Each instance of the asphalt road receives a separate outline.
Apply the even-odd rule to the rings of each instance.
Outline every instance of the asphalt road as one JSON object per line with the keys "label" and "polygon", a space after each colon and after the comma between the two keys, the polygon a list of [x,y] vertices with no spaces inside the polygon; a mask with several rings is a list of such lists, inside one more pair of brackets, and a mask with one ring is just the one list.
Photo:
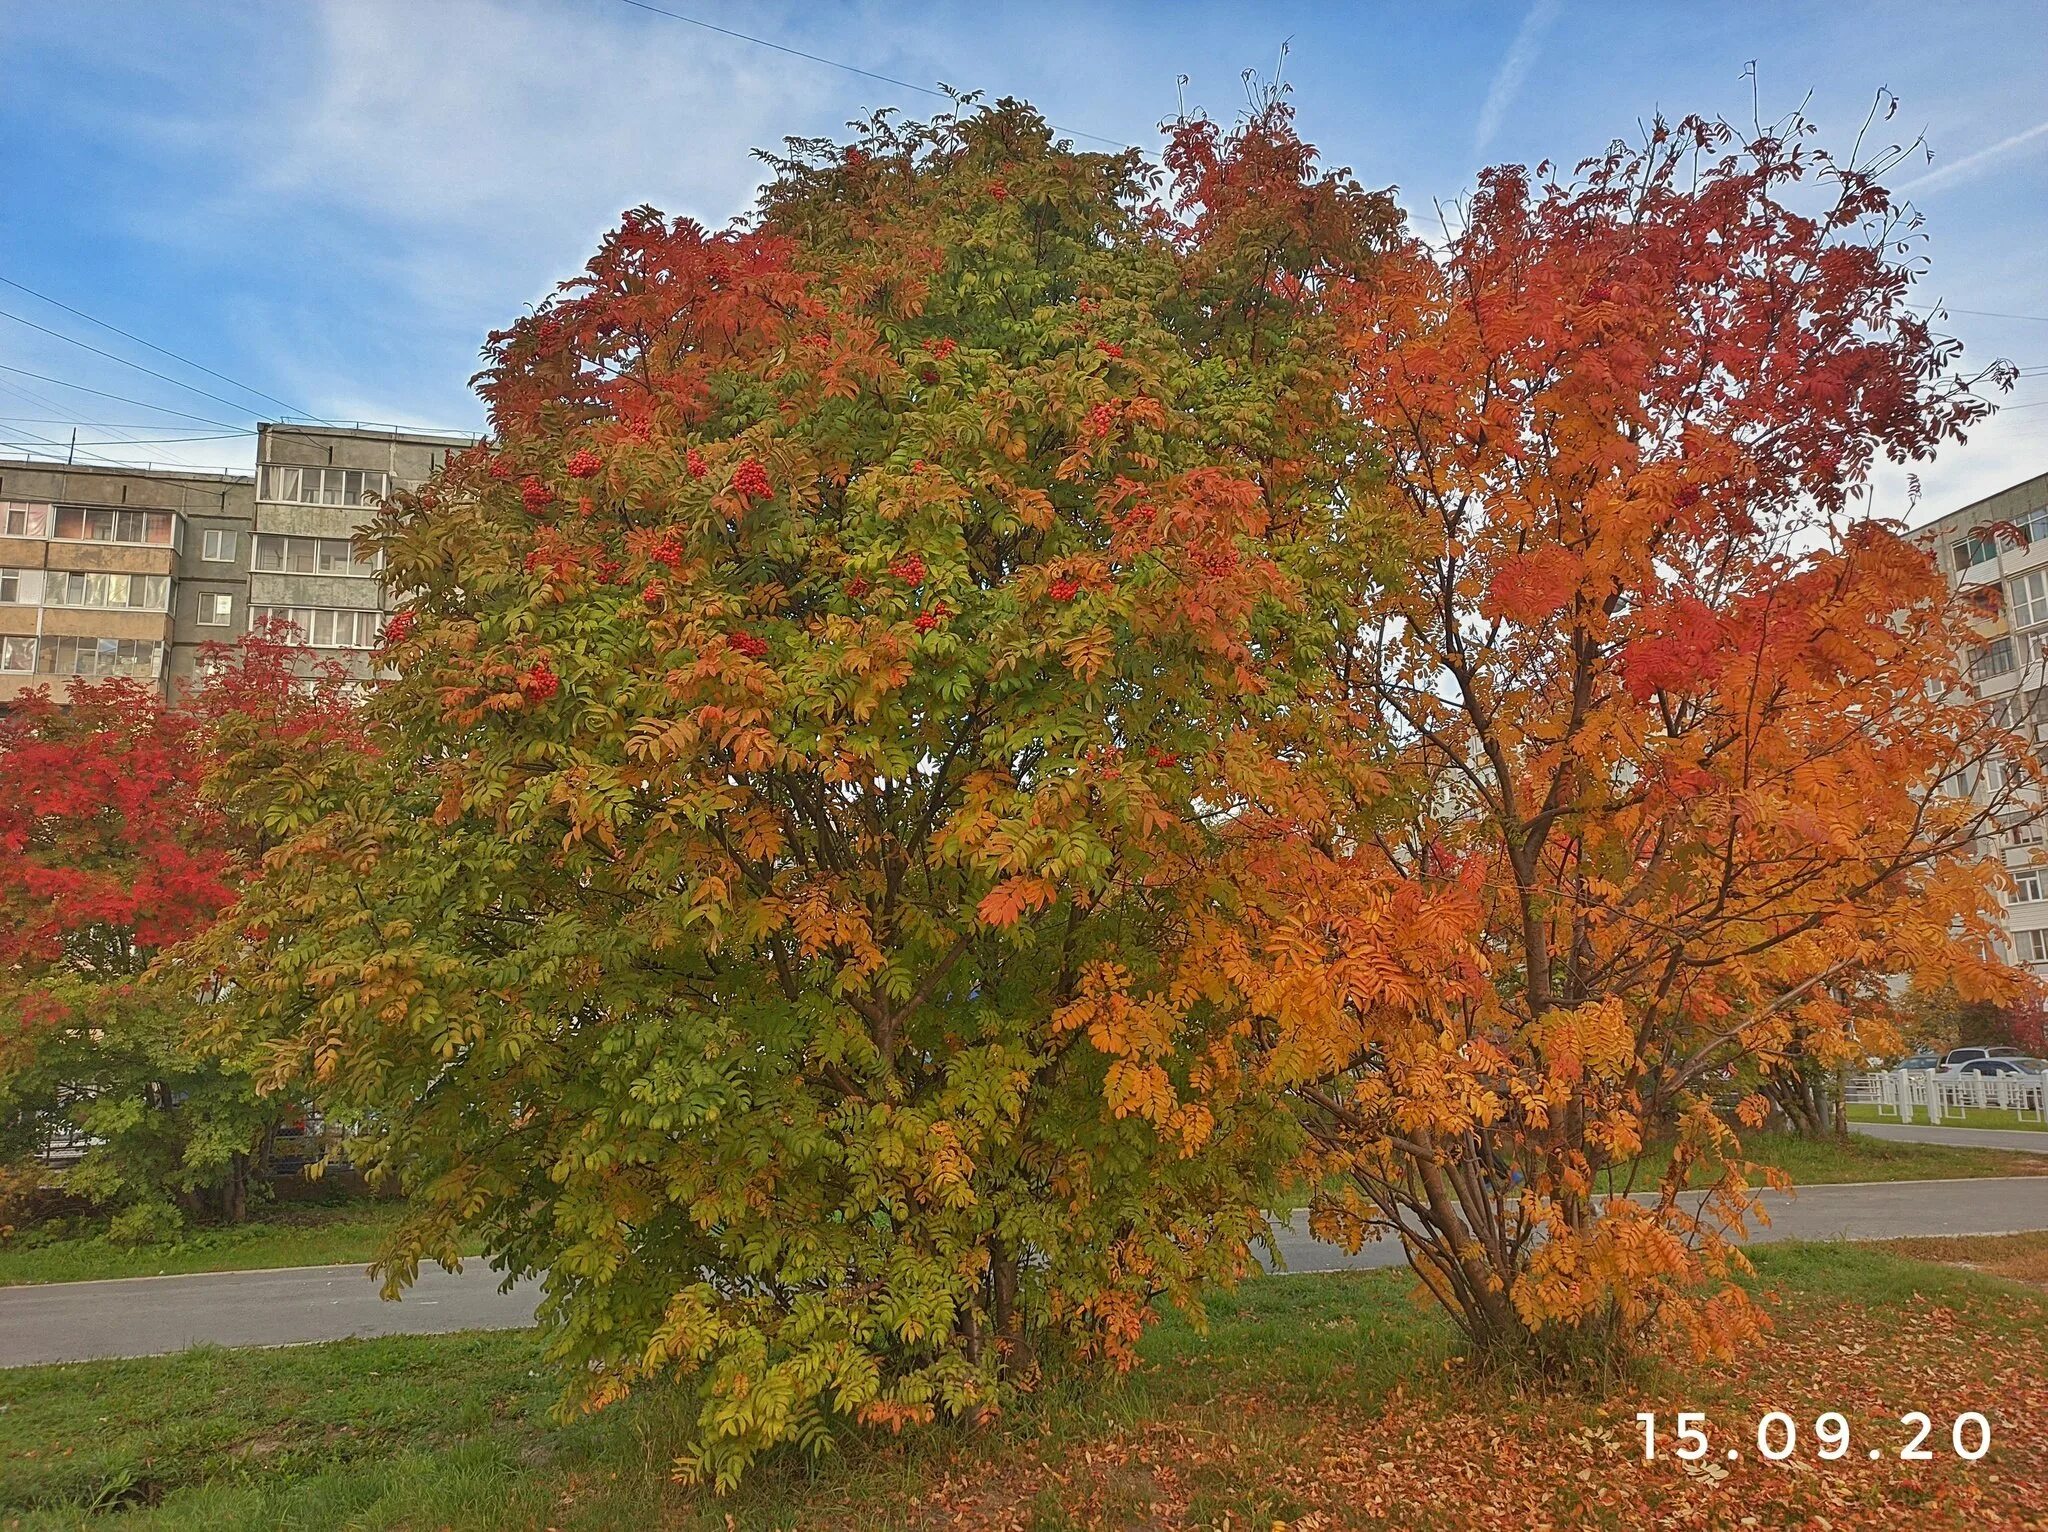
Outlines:
{"label": "asphalt road", "polygon": [[[476,1260],[457,1275],[429,1266],[401,1302],[384,1302],[358,1266],[319,1267],[0,1288],[0,1367],[172,1352],[195,1345],[272,1346],[358,1337],[528,1326],[539,1294],[532,1283],[501,1293],[498,1276]],[[1992,1234],[2048,1229],[2048,1176],[1809,1187],[1794,1197],[1765,1193],[1770,1225],[1753,1232],[1752,1240],[1863,1240],[1919,1235]],[[1353,1255],[1310,1239],[1303,1214],[1277,1240],[1288,1272],[1381,1268],[1401,1262],[1398,1245],[1377,1241]]]}
{"label": "asphalt road", "polygon": [[[2048,1230],[2048,1176],[1809,1186],[1791,1195],[1767,1191],[1759,1194],[1769,1225],[1751,1229],[1749,1243],[1785,1240],[1870,1240],[1914,1236],[1994,1234]],[[1399,1248],[1384,1241],[1364,1247],[1356,1257],[1308,1237],[1306,1213],[1294,1215],[1295,1229],[1283,1230],[1278,1243],[1288,1271],[1296,1273],[1394,1265],[1402,1262]]]}
{"label": "asphalt road", "polygon": [[1850,1126],[1853,1132],[1873,1137],[1898,1141],[1956,1146],[2005,1149],[2048,1155],[2048,1130],[2004,1129],[1852,1122]]}

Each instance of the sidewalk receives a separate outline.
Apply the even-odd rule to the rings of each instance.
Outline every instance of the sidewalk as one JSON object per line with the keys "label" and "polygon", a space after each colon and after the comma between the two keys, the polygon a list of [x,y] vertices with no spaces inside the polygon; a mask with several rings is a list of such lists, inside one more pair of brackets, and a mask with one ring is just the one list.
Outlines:
{"label": "sidewalk", "polygon": [[1978,1128],[1945,1125],[1937,1126],[1852,1121],[1849,1126],[1854,1133],[1896,1141],[1964,1147],[2008,1149],[2048,1156],[2048,1131]]}
{"label": "sidewalk", "polygon": [[[401,1302],[385,1303],[358,1266],[340,1266],[174,1276],[0,1288],[0,1367],[170,1352],[196,1345],[271,1346],[370,1336],[531,1326],[540,1290],[532,1282],[503,1293],[498,1275],[479,1259],[453,1275],[430,1265]],[[1771,1225],[1752,1231],[1752,1241],[1890,1238],[2048,1230],[2048,1176],[1816,1186],[1795,1195],[1763,1194]],[[1399,1244],[1378,1240],[1352,1255],[1308,1237],[1304,1214],[1295,1214],[1295,1228],[1277,1230],[1276,1239],[1290,1273],[1368,1269],[1402,1264]]]}

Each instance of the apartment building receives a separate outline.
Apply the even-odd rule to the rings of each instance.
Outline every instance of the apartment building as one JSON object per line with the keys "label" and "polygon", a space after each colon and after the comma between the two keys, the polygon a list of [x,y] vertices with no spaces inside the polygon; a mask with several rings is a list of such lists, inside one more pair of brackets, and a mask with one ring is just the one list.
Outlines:
{"label": "apartment building", "polygon": [[374,563],[361,558],[351,540],[387,494],[426,479],[467,437],[376,429],[260,423],[256,472],[238,475],[0,459],[0,706],[34,686],[46,686],[61,697],[73,679],[123,675],[154,682],[174,696],[191,680],[207,642],[233,640],[265,617],[289,621],[311,648],[368,678],[390,599]]}
{"label": "apartment building", "polygon": [[[1984,594],[1981,632],[1987,640],[1970,657],[1970,678],[1982,696],[2006,701],[2010,719],[2031,729],[2035,738],[2048,745],[2048,472],[1945,515],[1918,532],[1955,588]],[[2015,886],[2006,903],[2007,928],[2013,956],[2040,972],[2048,973],[2048,857],[2043,857],[2043,832],[2038,824],[2006,830],[1995,849],[2011,871]]]}

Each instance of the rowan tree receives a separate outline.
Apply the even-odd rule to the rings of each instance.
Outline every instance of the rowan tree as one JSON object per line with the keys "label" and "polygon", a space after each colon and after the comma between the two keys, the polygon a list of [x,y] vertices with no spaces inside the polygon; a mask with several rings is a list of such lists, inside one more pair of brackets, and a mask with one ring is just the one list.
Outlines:
{"label": "rowan tree", "polygon": [[918,126],[871,121],[851,144],[793,142],[751,219],[721,232],[638,209],[537,313],[493,337],[480,381],[493,439],[396,504],[375,535],[407,606],[388,631],[394,678],[368,705],[375,755],[337,755],[239,921],[206,948],[233,973],[242,1035],[267,1040],[270,1079],[312,1082],[368,1133],[358,1153],[407,1184],[412,1212],[383,1269],[400,1285],[468,1228],[510,1277],[544,1276],[542,1316],[586,1406],[678,1372],[700,1380],[699,1435],[680,1468],[725,1486],[777,1442],[824,1451],[839,1426],[988,1416],[1053,1355],[1127,1362],[1155,1303],[1245,1270],[1267,1176],[1292,1130],[1214,1062],[1207,1015],[1157,998],[1191,885],[1220,843],[1203,799],[1254,718],[1287,708],[1329,644],[1317,597],[1370,517],[1335,524],[1358,453],[1345,450],[1324,281],[1389,244],[1392,209],[1273,134],[1213,135],[1166,206],[1136,154],[1076,154],[1027,108],[1007,102]]}
{"label": "rowan tree", "polygon": [[[1691,119],[1559,175],[1494,169],[1439,247],[1412,244],[1348,290],[1352,401],[1373,429],[1388,495],[1412,528],[1403,574],[1336,648],[1317,729],[1384,742],[1383,779],[1300,797],[1291,816],[1250,817],[1204,951],[1264,1043],[1264,1079],[1287,1088],[1346,1189],[1318,1199],[1314,1227],[1344,1241],[1390,1231],[1465,1332],[1486,1352],[1556,1365],[1615,1354],[1659,1320],[1711,1348],[1737,1343],[1756,1321],[1727,1275],[1756,1174],[1711,1098],[1738,1074],[1886,1051],[1885,1006],[1900,980],[1996,999],[2018,982],[1995,954],[1997,869],[1976,859],[1979,840],[2034,807],[2039,765],[1958,670],[1980,627],[1916,544],[1856,507],[1873,460],[1923,458],[1987,410],[1950,347],[1911,306],[1910,220],[1868,166],[1827,158],[1800,122],[1742,144],[1724,126]],[[1625,1166],[1665,1126],[1677,1136],[1669,1170],[1634,1201],[1600,1193],[1643,1188]],[[1951,790],[1989,770],[1999,785],[1973,802]],[[1711,1187],[1700,1204],[1679,1195],[1695,1173]]]}
{"label": "rowan tree", "polygon": [[115,1234],[143,1238],[170,1233],[192,1211],[238,1221],[246,1210],[251,1174],[290,1100],[260,1101],[249,1072],[195,1047],[192,1029],[205,999],[206,981],[181,971],[155,976],[151,965],[227,911],[261,847],[262,832],[208,797],[204,788],[221,731],[254,730],[289,752],[324,722],[323,701],[340,707],[337,693],[294,677],[304,652],[274,636],[262,635],[209,652],[207,676],[182,705],[169,706],[156,686],[121,678],[75,683],[64,706],[37,689],[0,714],[0,768],[11,788],[0,803],[0,1010],[11,1019],[0,1038],[0,1155],[17,1165],[66,1135],[85,1142],[84,1155],[64,1172],[65,1186],[113,1210]]}

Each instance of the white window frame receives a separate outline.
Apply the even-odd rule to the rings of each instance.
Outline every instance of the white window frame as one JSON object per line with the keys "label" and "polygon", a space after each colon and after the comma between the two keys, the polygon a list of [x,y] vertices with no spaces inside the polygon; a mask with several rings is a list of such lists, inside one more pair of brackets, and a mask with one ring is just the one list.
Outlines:
{"label": "white window frame", "polygon": [[[180,519],[175,512],[149,508],[67,505],[53,506],[49,521],[49,541],[127,546],[182,548]],[[82,524],[90,525],[95,518],[111,518],[110,525],[113,535],[99,536],[89,534],[77,536],[61,533],[60,528],[67,512],[80,515]],[[140,517],[140,537],[126,537],[119,535],[123,517]],[[166,535],[160,539],[149,536],[149,529],[158,523],[166,529]]]}
{"label": "white window frame", "polygon": [[233,624],[233,593],[201,592],[198,598],[196,625],[207,627],[227,627]]}
{"label": "white window frame", "polygon": [[[351,652],[366,652],[377,648],[385,614],[375,609],[261,605],[250,607],[249,618],[251,631],[266,622],[280,620],[290,623],[306,647]],[[338,642],[344,620],[347,624],[349,642]]]}
{"label": "white window frame", "polygon": [[2013,870],[2014,890],[2011,902],[2015,904],[2032,904],[2042,902],[2044,897],[2041,880],[2041,869],[2032,867]]}
{"label": "white window frame", "polygon": [[2018,664],[2012,639],[2006,636],[2001,636],[1976,648],[1970,656],[1968,669],[1972,680],[1980,682],[1997,678],[2013,672]]}
{"label": "white window frame", "polygon": [[[165,645],[159,640],[59,635],[51,638],[50,669],[48,673],[93,678],[112,676],[127,676],[137,678],[161,677]],[[60,671],[56,668],[67,645],[71,650],[72,668]],[[92,669],[80,669],[77,662],[82,653],[90,653],[96,660]]]}
{"label": "white window frame", "polygon": [[0,503],[0,509],[4,509],[4,516],[0,516],[0,535],[39,539],[47,539],[53,505],[42,502],[7,501]]}
{"label": "white window frame", "polygon": [[[171,594],[170,576],[112,571],[47,571],[43,595],[43,605],[76,609],[119,611],[168,612]],[[126,600],[114,599],[111,592],[117,581],[130,593]],[[151,599],[136,601],[134,595],[156,593]],[[73,582],[77,583],[78,595],[72,595]],[[94,599],[94,585],[98,585],[98,599]]]}
{"label": "white window frame", "polygon": [[2048,569],[2036,569],[2011,578],[2006,587],[2006,604],[2010,623],[2016,628],[2025,629],[2048,623]]}
{"label": "white window frame", "polygon": [[[391,479],[389,471],[379,470],[273,464],[260,464],[258,479],[258,499],[269,503],[374,508],[389,496]],[[350,475],[356,477],[355,498],[349,498]]]}
{"label": "white window frame", "polygon": [[[13,674],[32,674],[36,671],[38,639],[28,635],[0,635],[0,673]],[[26,663],[18,663],[25,658]]]}
{"label": "white window frame", "polygon": [[[291,534],[258,532],[252,546],[251,571],[255,573],[348,578],[375,578],[380,571],[381,555],[366,563],[358,560],[352,539]],[[333,558],[338,549],[342,557],[338,567],[323,567],[323,561]],[[298,567],[295,561],[302,554],[308,559],[305,567]]]}
{"label": "white window frame", "polygon": [[10,567],[0,568],[0,605],[13,605],[32,606],[41,604],[44,581],[44,571],[40,569]]}
{"label": "white window frame", "polygon": [[202,531],[201,561],[232,564],[236,558],[238,547],[238,530],[229,528],[209,528]]}

